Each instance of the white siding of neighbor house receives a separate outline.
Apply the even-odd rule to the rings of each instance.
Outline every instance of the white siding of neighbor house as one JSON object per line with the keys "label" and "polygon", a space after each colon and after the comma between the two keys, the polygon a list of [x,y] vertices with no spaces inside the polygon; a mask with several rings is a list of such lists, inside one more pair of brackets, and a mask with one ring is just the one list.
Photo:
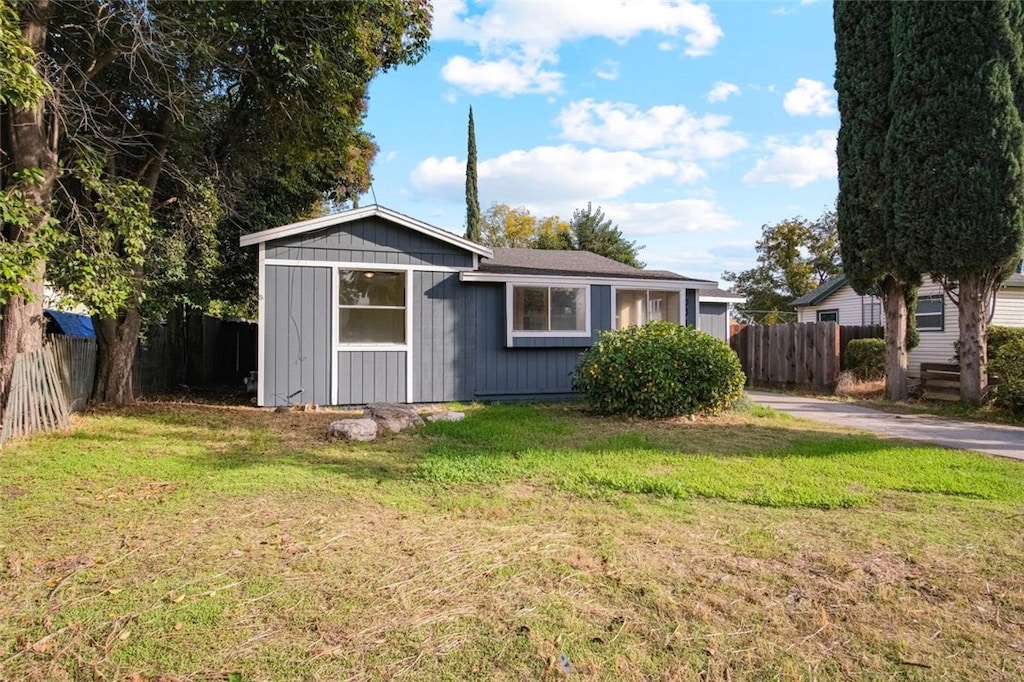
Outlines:
{"label": "white siding of neighbor house", "polygon": [[992,322],[993,325],[1015,327],[1024,327],[1024,287],[1003,288],[998,295]]}
{"label": "white siding of neighbor house", "polygon": [[[919,377],[921,363],[949,363],[953,361],[956,341],[959,335],[959,317],[957,307],[944,295],[940,285],[929,282],[920,287],[919,297],[943,295],[944,309],[944,326],[942,331],[920,331],[920,344],[911,352],[908,365],[908,374],[913,377]],[[798,317],[800,322],[816,321],[817,310],[839,309],[839,325],[861,325],[861,297],[845,284],[817,306],[804,307],[799,310]],[[998,295],[993,324],[1007,326],[1024,327],[1024,289],[1002,289]]]}
{"label": "white siding of neighbor house", "polygon": [[838,310],[838,325],[843,326],[856,326],[864,324],[862,313],[862,297],[855,292],[848,286],[844,285],[819,305],[810,307],[803,307],[798,310],[798,322],[817,322],[817,311]]}

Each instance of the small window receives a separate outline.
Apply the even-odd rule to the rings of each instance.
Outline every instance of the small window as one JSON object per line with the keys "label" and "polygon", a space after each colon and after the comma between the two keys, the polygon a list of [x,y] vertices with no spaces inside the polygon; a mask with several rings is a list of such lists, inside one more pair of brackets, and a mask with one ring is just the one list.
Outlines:
{"label": "small window", "polygon": [[881,302],[878,296],[870,295],[862,297],[862,325],[882,325],[881,308]]}
{"label": "small window", "polygon": [[339,340],[341,344],[350,345],[370,344],[379,345],[401,345],[406,343],[406,276],[404,272],[361,270],[340,270],[339,275]]}
{"label": "small window", "polygon": [[521,286],[514,286],[512,299],[512,331],[549,333],[553,332],[572,333],[587,333],[587,287]]}
{"label": "small window", "polygon": [[934,296],[920,297],[918,300],[916,318],[916,326],[919,331],[944,331],[944,299],[942,295]]}
{"label": "small window", "polygon": [[837,309],[830,310],[821,310],[817,312],[817,322],[838,322],[839,313]]}
{"label": "small window", "polygon": [[673,291],[639,290],[618,289],[615,294],[616,300],[616,329],[624,329],[632,325],[641,325],[653,321],[668,321],[676,324],[680,324],[680,293]]}

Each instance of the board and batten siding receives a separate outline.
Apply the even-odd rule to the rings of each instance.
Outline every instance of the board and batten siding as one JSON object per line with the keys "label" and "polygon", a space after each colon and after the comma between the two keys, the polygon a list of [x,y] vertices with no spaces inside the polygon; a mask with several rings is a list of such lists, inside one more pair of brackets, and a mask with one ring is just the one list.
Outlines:
{"label": "board and batten siding", "polygon": [[403,350],[337,351],[338,393],[338,405],[355,405],[382,402],[402,403],[407,401],[406,385],[407,377],[407,353]]}
{"label": "board and batten siding", "polygon": [[413,349],[413,401],[421,402],[472,401],[476,362],[477,310],[474,297],[476,287],[461,283],[457,273],[417,272],[413,276],[413,327],[410,331]]}
{"label": "board and batten siding", "polygon": [[268,265],[265,271],[265,318],[259,323],[266,324],[263,373],[260,379],[264,384],[264,404],[270,406],[306,403],[331,404],[330,360],[333,343],[331,324],[331,297],[323,294],[331,291],[331,269]]}
{"label": "board and batten siding", "polygon": [[[473,284],[477,314],[476,374],[475,398],[483,400],[540,398],[572,395],[571,374],[585,348],[576,344],[581,340],[570,337],[563,339],[557,337],[515,338],[513,349],[506,346],[507,335],[505,284]],[[591,337],[582,339],[586,346],[591,345],[599,330],[611,328],[611,287],[606,285],[594,285],[590,287]]]}
{"label": "board and batten siding", "polygon": [[266,258],[272,260],[364,263],[382,265],[438,266],[460,268],[473,267],[473,255],[460,248],[376,217],[369,217],[354,222],[271,241],[266,245]]}
{"label": "board and batten siding", "polygon": [[699,329],[715,337],[724,341],[728,341],[728,303],[719,303],[701,302],[699,308]]}

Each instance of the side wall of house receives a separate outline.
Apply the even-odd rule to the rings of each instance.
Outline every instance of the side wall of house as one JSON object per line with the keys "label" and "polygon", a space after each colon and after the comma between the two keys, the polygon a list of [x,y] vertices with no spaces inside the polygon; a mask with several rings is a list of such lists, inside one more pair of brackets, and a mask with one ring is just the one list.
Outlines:
{"label": "side wall of house", "polygon": [[855,292],[848,285],[844,285],[818,305],[803,307],[798,310],[798,322],[816,322],[818,311],[838,311],[838,321],[840,325],[854,326],[863,324],[863,308],[862,297]]}
{"label": "side wall of house", "polygon": [[728,341],[728,304],[724,303],[717,303],[701,302],[699,308],[700,314],[699,329],[706,332],[711,335],[724,341]]}
{"label": "side wall of house", "polygon": [[1001,326],[1016,327],[1024,327],[1024,287],[1006,287],[999,292],[993,317],[992,324]]}
{"label": "side wall of house", "polygon": [[477,358],[476,346],[478,333],[476,295],[477,286],[460,282],[458,273],[418,272],[414,274],[413,295],[414,303],[412,333],[413,351],[413,401],[419,402],[473,401]]}

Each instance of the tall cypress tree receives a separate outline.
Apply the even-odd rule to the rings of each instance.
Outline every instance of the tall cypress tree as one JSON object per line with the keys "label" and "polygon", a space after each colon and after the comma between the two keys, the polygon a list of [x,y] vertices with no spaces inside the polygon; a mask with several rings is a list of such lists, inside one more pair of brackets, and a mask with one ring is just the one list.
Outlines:
{"label": "tall cypress tree", "polygon": [[472,107],[470,107],[468,122],[468,146],[466,168],[466,238],[475,242],[480,242],[482,238],[481,219],[481,212],[478,198],[477,177],[477,156],[474,121]]}
{"label": "tall cypress tree", "polygon": [[880,295],[885,312],[886,368],[886,395],[891,401],[907,398],[907,332],[913,313],[908,311],[907,300],[920,280],[920,273],[905,265],[894,245],[893,216],[891,194],[892,183],[885,157],[885,142],[892,118],[888,98],[892,80],[893,58],[891,43],[892,4],[885,2],[852,2],[836,0],[834,6],[837,66],[835,79],[841,122],[837,143],[839,194],[837,205],[837,224],[844,273],[855,292],[864,295]]}
{"label": "tall cypress tree", "polygon": [[987,328],[993,294],[1009,272],[1010,264],[1019,257],[1024,229],[1024,128],[1017,102],[1020,92],[1021,8],[1017,2],[1002,0],[992,2],[894,3],[892,20],[893,80],[890,95],[893,117],[886,145],[893,181],[894,245],[911,267],[940,281],[959,310],[961,400],[969,405],[980,405],[987,395],[986,354]]}

